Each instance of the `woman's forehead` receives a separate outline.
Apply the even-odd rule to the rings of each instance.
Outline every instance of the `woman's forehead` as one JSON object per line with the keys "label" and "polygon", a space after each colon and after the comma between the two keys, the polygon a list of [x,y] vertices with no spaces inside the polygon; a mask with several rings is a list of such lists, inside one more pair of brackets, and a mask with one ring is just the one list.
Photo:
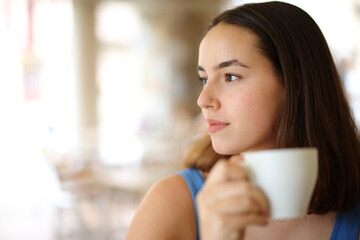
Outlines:
{"label": "woman's forehead", "polygon": [[203,39],[200,45],[199,50],[199,65],[206,64],[216,64],[234,59],[235,59],[241,62],[252,60],[257,55],[261,54],[259,50],[256,46],[258,41],[256,35],[249,30],[245,28],[229,24],[225,24],[221,23],[212,28]]}

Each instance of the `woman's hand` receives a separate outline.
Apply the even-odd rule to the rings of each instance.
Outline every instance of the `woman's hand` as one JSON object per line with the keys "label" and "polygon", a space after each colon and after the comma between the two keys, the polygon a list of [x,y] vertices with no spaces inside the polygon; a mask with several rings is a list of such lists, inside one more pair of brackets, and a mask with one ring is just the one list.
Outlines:
{"label": "woman's hand", "polygon": [[268,216],[268,202],[261,190],[253,185],[249,182],[247,173],[245,169],[234,163],[240,159],[240,156],[233,156],[229,161],[223,160],[219,160],[211,170],[202,189],[197,196],[197,204],[199,217],[200,235],[202,240],[236,240],[243,239],[244,233],[244,229],[249,225],[266,225]]}

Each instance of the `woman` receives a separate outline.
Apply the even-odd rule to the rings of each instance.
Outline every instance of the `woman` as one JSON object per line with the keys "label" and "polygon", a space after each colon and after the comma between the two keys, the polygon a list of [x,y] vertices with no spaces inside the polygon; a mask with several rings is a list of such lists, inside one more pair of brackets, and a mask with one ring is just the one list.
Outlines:
{"label": "woman", "polygon": [[[156,184],[145,197],[128,231],[127,239],[200,239],[204,240],[219,239],[359,239],[360,213],[359,199],[360,195],[360,147],[359,134],[347,103],[334,62],[325,39],[317,25],[307,13],[295,6],[280,2],[248,4],[226,11],[214,19],[200,45],[198,70],[203,89],[198,99],[212,144],[206,136],[197,141],[185,162],[187,169]],[[249,183],[246,171],[237,164],[243,152],[288,147],[316,147],[319,151],[319,176],[306,218],[277,221],[268,218],[269,207],[266,197],[261,190]]]}

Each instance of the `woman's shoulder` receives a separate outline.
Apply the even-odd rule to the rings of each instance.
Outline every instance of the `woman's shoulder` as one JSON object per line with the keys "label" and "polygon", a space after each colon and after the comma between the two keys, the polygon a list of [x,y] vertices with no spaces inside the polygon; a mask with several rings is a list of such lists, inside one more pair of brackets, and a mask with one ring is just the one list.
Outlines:
{"label": "woman's shoulder", "polygon": [[196,225],[192,202],[192,197],[185,180],[180,174],[174,174],[157,182],[152,186],[144,197],[133,219],[127,234],[126,240],[136,239],[191,239],[196,236]]}
{"label": "woman's shoulder", "polygon": [[[158,181],[151,187],[145,196],[141,205],[145,204],[145,202],[150,200],[163,201],[163,203],[178,203],[187,207],[192,200],[189,188],[184,177],[180,174],[173,174]],[[170,204],[166,204],[168,208],[174,207]],[[188,202],[183,200],[190,200]],[[173,209],[176,210],[176,208]]]}

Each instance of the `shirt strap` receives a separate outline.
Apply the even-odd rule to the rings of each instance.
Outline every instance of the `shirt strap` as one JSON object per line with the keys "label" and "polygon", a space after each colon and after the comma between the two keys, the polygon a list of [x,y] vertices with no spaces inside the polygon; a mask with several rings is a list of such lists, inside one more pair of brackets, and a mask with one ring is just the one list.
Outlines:
{"label": "shirt strap", "polygon": [[199,171],[199,170],[192,168],[187,168],[187,169],[177,172],[180,175],[184,178],[188,186],[191,193],[195,213],[196,223],[197,235],[197,239],[199,240],[199,227],[197,210],[196,203],[196,196],[202,187],[204,183],[204,179]]}

